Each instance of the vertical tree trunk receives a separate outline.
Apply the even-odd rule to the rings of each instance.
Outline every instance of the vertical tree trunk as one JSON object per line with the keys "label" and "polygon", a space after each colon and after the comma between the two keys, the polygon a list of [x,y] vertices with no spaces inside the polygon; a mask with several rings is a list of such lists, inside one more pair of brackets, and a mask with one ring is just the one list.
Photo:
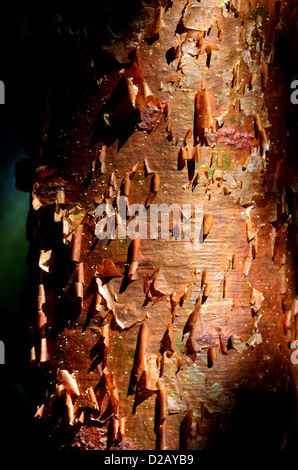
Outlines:
{"label": "vertical tree trunk", "polygon": [[[53,47],[61,71],[46,96],[45,120],[41,135],[38,166],[32,192],[34,227],[31,244],[37,312],[32,322],[32,383],[38,384],[36,420],[51,437],[52,445],[61,448],[178,449],[211,449],[225,446],[282,448],[295,425],[295,369],[290,360],[290,344],[297,336],[295,289],[289,232],[292,226],[291,194],[286,187],[287,128],[286,123],[289,85],[281,67],[278,45],[291,11],[290,6],[275,1],[169,0],[134,1],[130,6],[108,0],[77,11],[66,2],[63,9],[48,13],[52,26],[41,33],[41,40]],[[189,204],[203,207],[203,244],[179,236],[173,223],[169,239],[100,239],[96,206],[105,202],[117,207],[121,195],[128,206],[142,202],[150,215],[153,204]]]}

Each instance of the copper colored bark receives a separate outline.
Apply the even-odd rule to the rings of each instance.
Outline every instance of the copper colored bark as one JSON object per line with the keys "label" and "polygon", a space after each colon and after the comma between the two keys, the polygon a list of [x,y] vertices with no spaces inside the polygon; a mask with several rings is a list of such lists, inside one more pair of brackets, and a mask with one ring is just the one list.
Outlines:
{"label": "copper colored bark", "polygon": [[[59,429],[70,429],[95,441],[100,428],[109,448],[160,449],[203,449],[263,446],[281,448],[296,423],[290,403],[291,391],[296,389],[296,370],[290,359],[291,343],[297,336],[297,311],[294,306],[296,292],[290,234],[294,204],[284,202],[288,194],[283,188],[287,147],[285,117],[288,109],[283,94],[288,84],[279,62],[279,42],[285,33],[291,6],[270,0],[252,1],[182,0],[139,2],[126,23],[107,0],[107,20],[110,42],[101,37],[103,56],[96,56],[97,47],[86,47],[83,25],[77,45],[93,86],[81,87],[78,97],[68,81],[62,87],[75,95],[64,94],[62,103],[75,103],[60,120],[59,89],[50,90],[54,106],[43,152],[52,166],[51,144],[63,176],[58,186],[65,189],[65,198],[56,197],[57,183],[41,181],[33,185],[33,210],[41,216],[51,206],[60,231],[51,248],[63,254],[63,262],[54,256],[53,272],[45,273],[48,281],[40,285],[36,318],[37,327],[43,329],[46,321],[41,309],[41,300],[45,296],[50,327],[46,332],[50,352],[43,352],[56,383],[37,405],[44,406],[36,419],[55,423]],[[175,236],[175,227],[170,226],[169,239],[97,239],[95,233],[98,220],[95,211],[98,203],[107,203],[117,210],[120,195],[125,195],[127,207],[141,202],[150,216],[150,204],[200,204],[203,208],[202,243]],[[55,32],[66,43],[68,32],[59,26]],[[63,407],[56,407],[61,393],[65,399]],[[76,296],[82,300],[78,309]]]}

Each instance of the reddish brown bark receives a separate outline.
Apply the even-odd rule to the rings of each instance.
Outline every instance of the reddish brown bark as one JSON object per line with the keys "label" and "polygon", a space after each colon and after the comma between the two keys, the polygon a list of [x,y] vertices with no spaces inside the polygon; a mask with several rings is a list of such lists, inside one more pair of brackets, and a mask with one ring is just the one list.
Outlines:
{"label": "reddish brown bark", "polygon": [[[106,2],[108,27],[114,38],[102,48],[118,61],[110,72],[91,48],[83,47],[83,38],[91,33],[82,26],[77,36],[80,51],[93,85],[75,91],[71,83],[63,83],[63,91],[52,88],[49,96],[53,103],[47,139],[42,139],[42,153],[48,165],[60,168],[56,173],[44,168],[38,171],[33,196],[37,219],[35,245],[42,250],[45,230],[49,232],[47,250],[52,248],[54,257],[52,273],[42,272],[45,295],[43,316],[36,320],[36,335],[32,346],[37,367],[41,367],[44,355],[39,347],[40,341],[47,342],[48,366],[53,378],[37,413],[38,417],[56,428],[58,447],[66,446],[66,434],[61,438],[57,430],[78,434],[72,446],[102,448],[102,441],[113,448],[152,449],[202,449],[226,446],[231,435],[234,445],[251,446],[261,439],[266,447],[281,448],[295,426],[296,370],[290,359],[290,344],[295,337],[296,293],[290,234],[293,217],[289,203],[283,202],[287,147],[285,119],[288,107],[285,97],[288,83],[279,63],[278,42],[286,30],[284,24],[293,12],[293,6],[271,1],[144,1],[130,15],[128,24],[123,24],[112,2]],[[125,195],[127,206],[141,201],[150,210],[150,203],[204,204],[203,241],[200,250],[188,249],[186,240],[127,240],[97,241],[95,234],[95,208],[101,201],[117,204],[120,194]],[[69,34],[67,14],[57,31],[65,42]],[[68,109],[60,118],[61,108]]]}

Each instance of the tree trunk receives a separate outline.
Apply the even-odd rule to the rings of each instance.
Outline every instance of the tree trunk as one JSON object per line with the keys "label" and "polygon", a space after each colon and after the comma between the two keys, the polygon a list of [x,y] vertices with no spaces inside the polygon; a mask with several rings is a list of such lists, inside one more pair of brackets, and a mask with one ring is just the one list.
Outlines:
{"label": "tree trunk", "polygon": [[[32,196],[31,263],[35,310],[30,326],[32,375],[29,381],[33,393],[35,424],[40,443],[63,449],[184,449],[195,450],[219,448],[284,448],[296,426],[296,368],[291,362],[291,345],[297,333],[292,237],[296,218],[294,178],[288,183],[291,152],[288,148],[286,119],[289,106],[289,78],[283,67],[283,47],[291,33],[285,26],[295,8],[277,1],[165,0],[122,2],[108,0],[77,9],[67,2],[47,12],[39,30],[41,43],[55,68],[45,100],[45,117],[41,132]],[[117,209],[121,195],[128,209],[134,204],[144,204],[148,222],[154,204],[179,205],[185,218],[185,203],[203,210],[203,240],[181,236],[180,223],[170,218],[169,237],[133,240],[128,237],[101,240],[97,205],[107,203]],[[125,223],[117,216],[117,229]],[[128,225],[134,217],[127,214]]]}

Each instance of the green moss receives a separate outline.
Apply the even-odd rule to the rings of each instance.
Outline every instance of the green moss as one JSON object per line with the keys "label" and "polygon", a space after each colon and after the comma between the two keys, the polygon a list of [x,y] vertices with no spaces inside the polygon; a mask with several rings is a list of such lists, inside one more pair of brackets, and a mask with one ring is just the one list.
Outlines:
{"label": "green moss", "polygon": [[213,152],[212,155],[211,162],[211,166],[219,164],[218,163],[218,156],[217,152]]}
{"label": "green moss", "polygon": [[184,345],[183,341],[176,339],[175,342],[176,348],[179,350],[184,351],[185,349],[185,343]]}
{"label": "green moss", "polygon": [[209,167],[208,172],[208,176],[209,180],[211,180],[214,172],[214,169],[210,169]]}
{"label": "green moss", "polygon": [[224,154],[223,156],[222,154],[223,168],[227,170],[231,169],[231,157],[228,155]]}
{"label": "green moss", "polygon": [[132,182],[133,186],[137,186],[142,183],[142,175],[140,174],[138,174],[134,176],[132,180]]}

